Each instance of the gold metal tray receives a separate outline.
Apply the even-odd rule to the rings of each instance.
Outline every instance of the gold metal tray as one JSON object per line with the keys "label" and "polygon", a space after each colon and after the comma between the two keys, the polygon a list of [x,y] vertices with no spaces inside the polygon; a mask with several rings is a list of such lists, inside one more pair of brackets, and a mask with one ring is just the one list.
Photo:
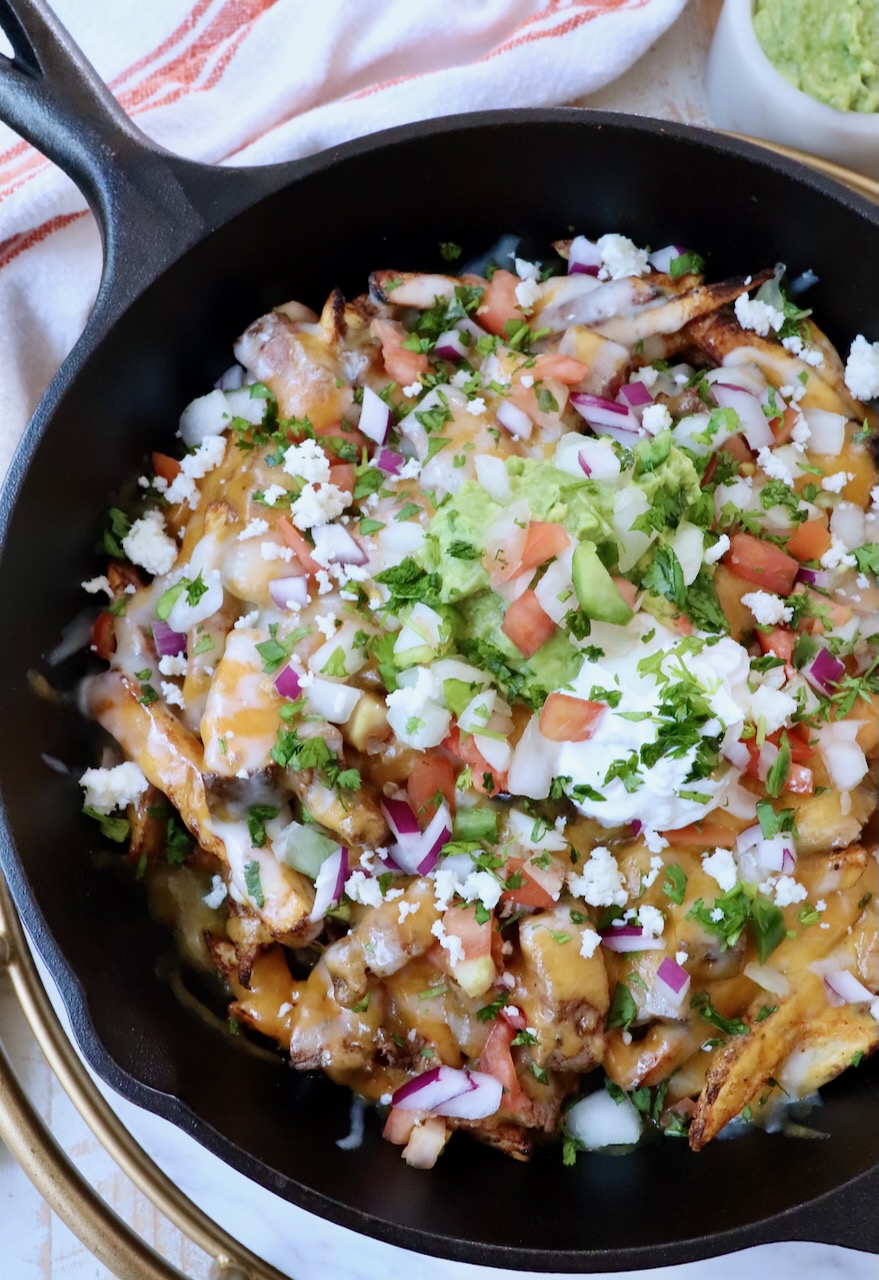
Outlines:
{"label": "gold metal tray", "polygon": [[[281,1273],[256,1257],[207,1216],[169,1180],[124,1127],[88,1075],[53,1010],[41,982],[5,882],[0,875],[0,965],[6,968],[25,1016],[46,1059],[80,1115],[122,1171],[166,1218],[215,1261],[216,1275],[224,1280],[285,1280]],[[122,1221],[84,1180],[28,1100],[0,1042],[0,1137],[49,1205],[101,1262],[122,1280],[188,1280],[164,1260]],[[731,134],[809,166],[879,203],[879,182],[818,157],[760,139]]]}

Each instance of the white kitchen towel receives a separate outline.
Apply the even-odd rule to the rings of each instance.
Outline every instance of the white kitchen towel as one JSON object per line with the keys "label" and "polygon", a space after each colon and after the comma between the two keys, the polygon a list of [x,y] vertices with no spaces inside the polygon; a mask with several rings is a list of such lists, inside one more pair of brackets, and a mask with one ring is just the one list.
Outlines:
{"label": "white kitchen towel", "polygon": [[[171,150],[204,161],[244,164],[288,160],[391,125],[470,110],[564,104],[599,88],[627,70],[676,19],[687,0],[309,0],[61,0],[54,0],[54,9],[129,114],[146,133]],[[100,273],[100,251],[96,227],[73,183],[10,131],[0,125],[0,463],[1,477],[37,400],[81,330],[95,296]]]}

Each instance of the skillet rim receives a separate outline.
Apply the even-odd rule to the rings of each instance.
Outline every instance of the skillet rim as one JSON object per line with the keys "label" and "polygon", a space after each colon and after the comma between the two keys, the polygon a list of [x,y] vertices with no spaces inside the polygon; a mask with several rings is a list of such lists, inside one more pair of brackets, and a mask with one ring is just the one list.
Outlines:
{"label": "skillet rim", "polygon": [[[91,1068],[123,1097],[181,1128],[221,1160],[263,1186],[322,1218],[400,1247],[465,1262],[518,1269],[569,1271],[598,1267],[605,1270],[664,1265],[738,1250],[761,1242],[790,1238],[815,1239],[813,1222],[835,1216],[831,1203],[850,1191],[865,1212],[879,1190],[879,1163],[816,1197],[747,1225],[659,1245],[550,1252],[523,1247],[471,1242],[389,1222],[334,1199],[284,1175],[289,1195],[268,1182],[269,1166],[222,1135],[175,1095],[154,1090],[121,1067],[103,1046],[89,1013],[85,990],[49,930],[17,852],[3,800],[0,777],[0,863],[26,931],[52,977],[68,1015],[76,1044]],[[2,564],[12,513],[17,509],[25,477],[64,396],[91,355],[140,296],[197,245],[263,199],[269,199],[304,178],[356,157],[409,141],[488,128],[514,128],[521,124],[597,131],[607,127],[645,138],[668,137],[782,173],[787,181],[814,189],[879,228],[879,207],[834,179],[752,142],[697,127],[653,118],[567,107],[481,111],[402,125],[344,143],[302,160],[242,170],[240,207],[205,228],[204,234],[178,247],[128,293],[108,266],[98,300],[82,334],[44,394],[15,453],[0,493],[0,560]],[[226,183],[229,171],[170,157],[178,175],[187,176],[196,205],[205,185]],[[794,1221],[809,1211],[810,1223]]]}

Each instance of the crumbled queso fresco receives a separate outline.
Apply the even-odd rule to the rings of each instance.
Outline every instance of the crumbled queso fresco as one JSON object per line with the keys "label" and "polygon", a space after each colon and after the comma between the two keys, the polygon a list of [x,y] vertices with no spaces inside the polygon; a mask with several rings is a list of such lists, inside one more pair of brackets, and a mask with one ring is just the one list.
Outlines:
{"label": "crumbled queso fresco", "polygon": [[[876,933],[877,863],[867,821],[875,806],[875,711],[879,688],[879,483],[870,448],[879,384],[879,343],[857,334],[844,368],[810,318],[808,289],[790,298],[781,265],[712,285],[699,252],[671,244],[647,249],[616,230],[560,241],[538,261],[499,241],[494,261],[467,258],[478,246],[441,245],[435,271],[375,270],[367,294],[348,303],[336,293],[321,315],[294,301],[259,319],[234,343],[235,366],[181,413],[178,446],[137,482],[132,507],[108,512],[102,541],[110,561],[84,575],[97,671],[82,684],[80,704],[106,731],[100,766],[83,771],[84,812],[94,838],[125,851],[137,879],[159,876],[179,936],[198,936],[227,989],[237,1028],[274,1038],[296,1070],[322,1069],[384,1108],[383,1133],[414,1167],[430,1167],[458,1126],[524,1157],[547,1131],[560,1134],[565,1163],[662,1131],[700,1150],[731,1123],[773,1125],[801,1087],[782,1027],[795,1009],[850,1037],[853,1062],[879,1039],[875,966],[866,962]],[[648,1087],[636,1067],[645,1042],[655,1063]],[[810,1095],[837,1066],[811,1066]]]}

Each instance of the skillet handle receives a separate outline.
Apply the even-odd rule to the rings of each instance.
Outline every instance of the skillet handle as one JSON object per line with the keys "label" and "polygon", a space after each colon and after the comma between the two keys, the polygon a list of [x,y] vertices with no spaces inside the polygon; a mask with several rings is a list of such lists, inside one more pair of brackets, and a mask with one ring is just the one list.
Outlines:
{"label": "skillet handle", "polygon": [[[101,300],[132,298],[165,266],[222,221],[264,194],[266,170],[223,168],[190,162],[165,150],[138,130],[44,0],[0,0],[0,29],[9,37],[14,57],[0,56],[0,118],[68,174],[81,190],[98,221],[104,246],[105,266]],[[124,272],[114,269],[124,262]]]}

